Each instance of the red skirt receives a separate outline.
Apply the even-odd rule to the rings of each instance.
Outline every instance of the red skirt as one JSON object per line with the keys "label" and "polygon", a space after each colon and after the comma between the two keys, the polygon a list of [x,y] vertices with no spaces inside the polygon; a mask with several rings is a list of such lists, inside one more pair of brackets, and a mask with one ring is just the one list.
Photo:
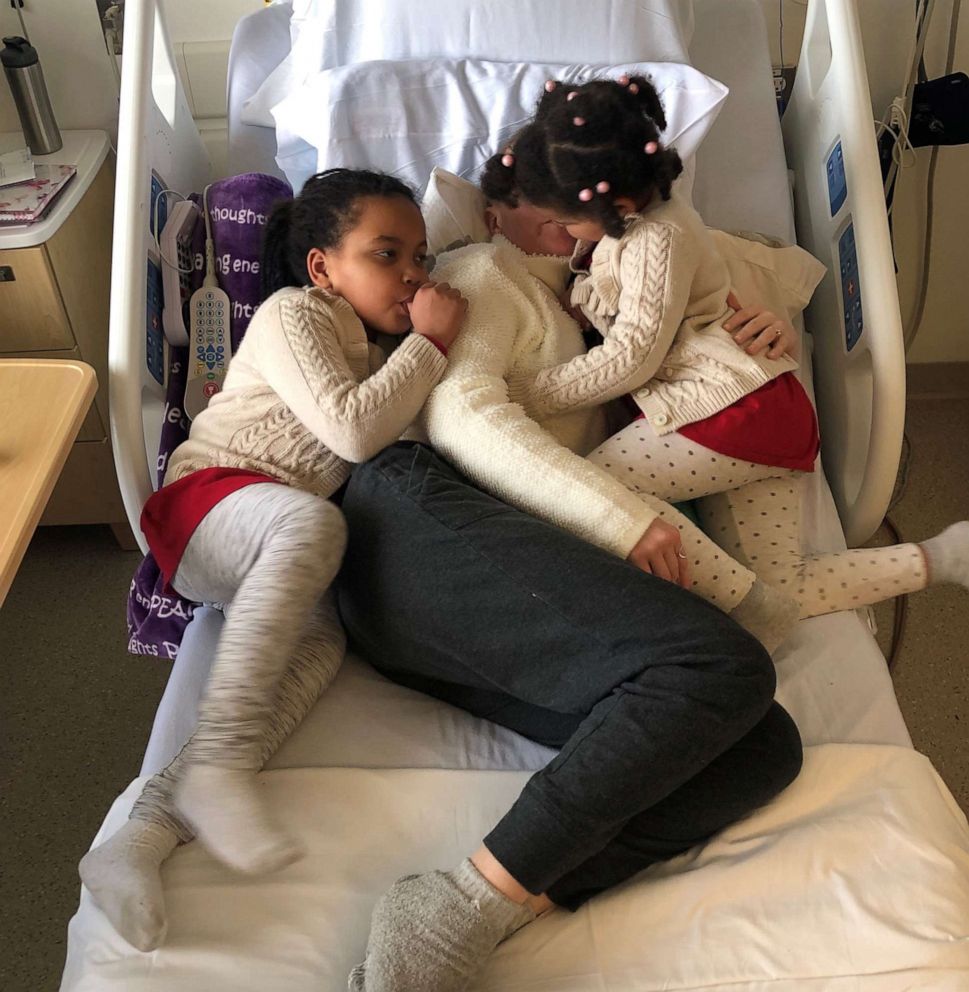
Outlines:
{"label": "red skirt", "polygon": [[166,583],[170,583],[177,570],[186,546],[194,531],[208,512],[224,498],[239,489],[252,484],[269,482],[283,484],[262,473],[230,468],[207,468],[198,470],[171,484],[163,487],[152,495],[143,508],[140,525]]}
{"label": "red skirt", "polygon": [[679,433],[700,445],[726,456],[754,463],[808,472],[813,471],[820,445],[816,416],[808,396],[793,373],[786,372],[712,416],[679,429]]}

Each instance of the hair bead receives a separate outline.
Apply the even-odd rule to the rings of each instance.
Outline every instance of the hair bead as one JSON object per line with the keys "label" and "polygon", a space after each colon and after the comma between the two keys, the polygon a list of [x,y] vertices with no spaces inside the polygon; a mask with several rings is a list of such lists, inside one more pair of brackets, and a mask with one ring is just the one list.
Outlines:
{"label": "hair bead", "polygon": [[656,153],[659,149],[659,144],[655,141],[649,141],[644,145],[644,150],[647,155],[652,155]]}
{"label": "hair bead", "polygon": [[583,188],[578,194],[578,199],[583,202],[587,202],[591,201],[594,195],[592,188]]}
{"label": "hair bead", "polygon": [[638,94],[639,90],[638,83],[633,82],[628,85],[628,91],[633,94]]}
{"label": "hair bead", "polygon": [[505,153],[501,158],[501,163],[504,167],[509,168],[513,167],[515,159],[513,154]]}
{"label": "hair bead", "polygon": [[545,91],[549,93],[553,92],[557,86],[557,81],[553,79],[549,79],[545,82],[544,87]]}
{"label": "hair bead", "polygon": [[618,78],[617,82],[622,86],[625,87],[629,85],[630,81],[629,75],[624,73]]}
{"label": "hair bead", "polygon": [[578,127],[579,126],[584,126],[586,123],[586,119],[579,116],[573,117],[573,124]]}
{"label": "hair bead", "polygon": [[571,102],[575,98],[578,96],[578,92],[574,90],[568,93],[567,98],[567,102]]}
{"label": "hair bead", "polygon": [[609,181],[603,180],[597,183],[595,188],[597,193],[602,194],[608,193],[611,187]]}

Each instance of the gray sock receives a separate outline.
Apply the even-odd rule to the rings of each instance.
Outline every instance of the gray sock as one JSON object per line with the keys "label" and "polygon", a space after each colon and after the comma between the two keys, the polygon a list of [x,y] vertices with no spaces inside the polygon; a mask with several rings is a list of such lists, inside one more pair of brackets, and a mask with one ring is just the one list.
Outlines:
{"label": "gray sock", "polygon": [[497,945],[536,917],[527,905],[518,905],[496,890],[466,858],[455,870],[446,873],[437,871],[400,878],[378,902],[373,913],[366,960],[351,971],[348,983],[349,992],[458,992],[465,989]]}
{"label": "gray sock", "polygon": [[771,586],[758,579],[744,598],[729,614],[737,623],[759,640],[768,652],[772,655],[791,632],[799,617],[800,607],[795,600]]}
{"label": "gray sock", "polygon": [[161,824],[139,819],[129,819],[119,831],[83,857],[79,866],[80,877],[95,901],[121,936],[139,950],[152,951],[164,940],[167,926],[160,870],[162,864],[178,844],[178,836]]}
{"label": "gray sock", "polygon": [[961,521],[950,526],[935,537],[920,544],[928,562],[930,582],[950,582],[957,583],[969,588],[969,521]]}

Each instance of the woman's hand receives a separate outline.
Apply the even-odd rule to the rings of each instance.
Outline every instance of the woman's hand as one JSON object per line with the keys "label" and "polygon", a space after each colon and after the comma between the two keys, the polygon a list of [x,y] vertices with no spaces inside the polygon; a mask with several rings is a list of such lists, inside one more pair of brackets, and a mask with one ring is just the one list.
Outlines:
{"label": "woman's hand", "polygon": [[766,352],[766,358],[777,359],[788,354],[797,359],[799,355],[799,336],[795,328],[786,319],[760,307],[742,307],[735,294],[731,292],[727,299],[728,305],[737,312],[723,324],[724,329],[733,336],[735,342],[749,354],[755,356]]}
{"label": "woman's hand", "polygon": [[467,313],[468,303],[458,290],[451,287],[446,283],[436,283],[430,280],[419,288],[409,306],[409,312],[414,332],[434,339],[446,349],[450,347],[458,335]]}
{"label": "woman's hand", "polygon": [[645,572],[678,584],[687,589],[691,588],[688,559],[682,547],[682,540],[679,529],[657,517],[649,526],[626,559]]}

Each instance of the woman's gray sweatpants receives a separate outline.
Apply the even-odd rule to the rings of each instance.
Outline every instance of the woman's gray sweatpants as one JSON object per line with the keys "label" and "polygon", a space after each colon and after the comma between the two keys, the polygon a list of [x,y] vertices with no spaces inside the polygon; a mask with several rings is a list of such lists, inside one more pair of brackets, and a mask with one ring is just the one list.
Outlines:
{"label": "woman's gray sweatpants", "polygon": [[130,816],[164,824],[186,842],[193,832],[177,816],[172,800],[173,788],[188,762],[258,770],[293,730],[335,675],[345,653],[345,638],[329,588],[339,569],[346,544],[346,526],[339,508],[324,499],[282,484],[260,483],[241,488],[221,501],[204,517],[188,543],[171,585],[185,598],[211,605],[223,605],[226,616],[206,690],[200,704],[197,730],[173,762],[147,783]]}

